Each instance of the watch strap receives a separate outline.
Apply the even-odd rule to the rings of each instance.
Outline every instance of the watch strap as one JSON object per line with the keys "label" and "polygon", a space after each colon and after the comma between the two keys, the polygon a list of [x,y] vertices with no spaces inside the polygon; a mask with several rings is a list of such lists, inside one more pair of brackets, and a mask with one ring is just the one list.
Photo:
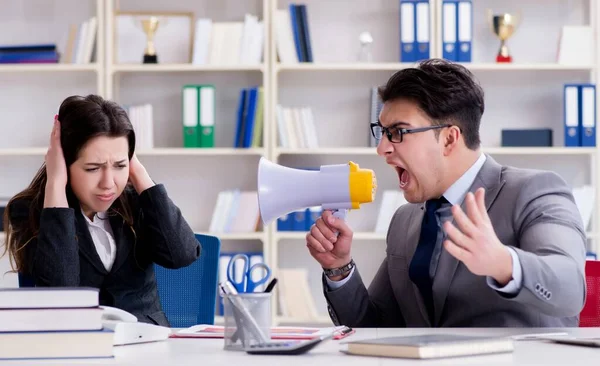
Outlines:
{"label": "watch strap", "polygon": [[353,259],[351,259],[351,261],[347,264],[338,268],[328,269],[323,268],[324,274],[329,277],[331,277],[343,275],[348,273],[355,267],[355,263]]}

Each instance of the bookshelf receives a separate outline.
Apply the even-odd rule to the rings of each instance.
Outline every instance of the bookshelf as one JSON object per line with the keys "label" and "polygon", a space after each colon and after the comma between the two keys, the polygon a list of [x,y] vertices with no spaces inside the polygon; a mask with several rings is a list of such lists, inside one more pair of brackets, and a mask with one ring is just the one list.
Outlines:
{"label": "bookshelf", "polygon": [[[155,181],[165,184],[170,195],[195,231],[207,233],[219,191],[233,189],[256,190],[258,160],[262,157],[283,165],[302,168],[353,161],[376,172],[379,186],[376,201],[348,214],[348,222],[355,232],[353,254],[366,284],[370,283],[385,254],[385,234],[373,232],[383,190],[397,188],[397,176],[368,144],[370,88],[382,84],[396,71],[414,64],[399,61],[398,25],[399,1],[341,0],[305,0],[315,61],[311,63],[284,64],[278,61],[273,17],[276,9],[286,9],[292,0],[235,0],[224,2],[204,0],[174,0],[168,3],[158,0],[58,0],[47,5],[46,14],[32,20],[25,16],[19,6],[7,5],[9,19],[17,19],[17,24],[0,24],[0,43],[12,43],[13,28],[43,31],[47,41],[61,39],[67,28],[61,25],[81,20],[94,14],[98,16],[97,62],[87,65],[0,65],[0,83],[13,86],[0,91],[0,107],[10,118],[0,122],[5,131],[10,127],[9,120],[20,119],[24,128],[0,136],[0,165],[4,170],[0,196],[10,196],[26,186],[44,158],[53,115],[58,105],[67,95],[97,93],[125,105],[151,103],[154,108],[154,148],[137,151],[139,156]],[[600,50],[594,50],[595,63],[577,67],[554,63],[560,27],[567,24],[589,24],[598,33],[599,6],[592,0],[551,0],[546,2],[477,0],[473,2],[474,19],[473,62],[465,64],[481,82],[486,93],[486,107],[481,130],[484,151],[503,164],[556,171],[572,185],[592,184],[599,198],[599,148],[568,148],[563,146],[562,113],[562,87],[564,83],[597,82]],[[245,13],[257,15],[265,24],[263,62],[257,65],[195,65],[190,63],[120,64],[115,62],[114,13],[118,11],[194,12],[194,18],[205,17],[218,21],[242,21]],[[263,251],[267,262],[276,274],[279,268],[303,267],[309,270],[309,285],[319,313],[318,317],[307,322],[324,325],[330,324],[321,288],[321,270],[305,249],[305,232],[277,232],[275,222],[262,231],[249,233],[208,233],[222,238],[223,251]],[[181,87],[186,84],[214,84],[217,90],[215,148],[182,148]],[[232,148],[239,89],[261,84],[265,97],[262,143],[259,148]],[[312,149],[283,148],[279,145],[275,111],[278,104],[287,107],[310,106],[314,111],[319,147]],[[499,43],[485,23],[486,8],[502,11],[523,10],[525,21],[507,43],[516,61],[511,64],[495,64],[494,59]],[[553,127],[555,147],[533,148],[500,147],[501,128],[524,127]],[[440,57],[440,0],[431,0],[431,30],[432,57]],[[374,35],[373,62],[359,62],[356,57],[359,47],[358,34],[366,29]],[[587,228],[590,247],[599,250],[600,215],[595,204],[591,225]],[[284,325],[301,323],[305,321],[275,314],[272,322]],[[36,32],[22,32],[22,42],[40,42]],[[0,0],[0,5],[11,4],[8,0]],[[25,10],[33,11],[33,5],[26,5]],[[31,100],[38,105],[30,109]],[[278,307],[274,297],[273,310]]]}

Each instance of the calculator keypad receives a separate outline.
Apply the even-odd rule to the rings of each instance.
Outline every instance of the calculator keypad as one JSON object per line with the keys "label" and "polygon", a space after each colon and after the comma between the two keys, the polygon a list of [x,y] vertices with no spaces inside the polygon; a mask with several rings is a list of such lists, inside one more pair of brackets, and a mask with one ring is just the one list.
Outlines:
{"label": "calculator keypad", "polygon": [[256,349],[257,348],[278,348],[285,347],[293,345],[293,343],[281,343],[277,342],[279,343],[272,343],[260,344],[256,344],[250,345],[250,348]]}

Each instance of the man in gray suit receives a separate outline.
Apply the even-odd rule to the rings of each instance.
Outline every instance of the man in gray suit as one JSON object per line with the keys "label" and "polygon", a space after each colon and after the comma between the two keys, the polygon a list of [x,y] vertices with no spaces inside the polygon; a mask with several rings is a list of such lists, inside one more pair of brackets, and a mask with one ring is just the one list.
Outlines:
{"label": "man in gray suit", "polygon": [[367,291],[351,255],[352,231],[343,220],[338,220],[326,211],[307,234],[307,248],[324,269],[323,284],[330,315],[334,323],[358,327],[576,327],[585,299],[585,231],[570,188],[556,173],[502,166],[480,151],[479,125],[484,109],[484,92],[466,68],[446,61],[433,59],[422,62],[419,66],[398,71],[379,92],[384,104],[378,121],[371,126],[374,137],[380,140],[377,151],[398,174],[400,188],[409,203],[400,207],[392,218],[388,231],[386,257]]}

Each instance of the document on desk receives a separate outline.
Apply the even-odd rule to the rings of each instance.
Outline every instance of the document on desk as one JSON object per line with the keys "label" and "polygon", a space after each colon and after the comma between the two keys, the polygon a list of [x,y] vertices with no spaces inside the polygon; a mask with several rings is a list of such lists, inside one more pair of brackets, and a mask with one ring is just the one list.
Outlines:
{"label": "document on desk", "polygon": [[568,336],[564,337],[549,337],[544,340],[556,343],[578,346],[593,347],[600,348],[600,338],[589,338],[581,337]]}
{"label": "document on desk", "polygon": [[[354,329],[344,326],[319,328],[305,327],[290,327],[280,326],[271,328],[271,339],[306,340],[316,338],[329,333],[334,332],[334,339],[342,339],[354,333]],[[172,338],[224,338],[224,327],[215,325],[196,325],[191,327],[174,332],[169,336]]]}

